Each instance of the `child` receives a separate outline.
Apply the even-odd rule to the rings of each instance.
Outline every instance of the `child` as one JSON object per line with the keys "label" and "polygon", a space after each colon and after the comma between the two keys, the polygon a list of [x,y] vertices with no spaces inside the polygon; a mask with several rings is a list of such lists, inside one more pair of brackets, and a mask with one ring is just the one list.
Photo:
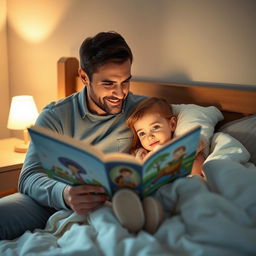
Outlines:
{"label": "child", "polygon": [[[132,112],[127,121],[128,127],[132,130],[133,134],[133,138],[131,152],[137,159],[144,160],[148,153],[158,148],[158,146],[162,145],[172,139],[177,125],[177,119],[174,115],[170,104],[166,100],[159,98],[153,97],[145,100],[138,104]],[[204,147],[201,141],[194,164],[192,169],[191,174],[197,174],[201,175],[201,168],[204,161],[204,158],[202,154],[203,147]]]}
{"label": "child", "polygon": [[173,114],[170,104],[169,104],[163,99],[153,97],[145,100],[138,104],[129,117],[127,121],[127,125],[132,131],[133,135],[133,139],[132,143],[131,152],[137,159],[143,160],[147,154],[151,151],[155,150],[158,146],[163,144],[172,139],[176,126],[177,122],[177,118]]}
{"label": "child", "polygon": [[[174,115],[170,104],[168,104],[166,100],[154,97],[152,97],[143,101],[136,106],[127,120],[128,127],[132,130],[133,136],[131,151],[130,153],[142,161],[144,161],[150,152],[155,150],[159,147],[173,138],[177,123],[177,119]],[[144,226],[145,230],[153,234],[157,229],[163,218],[163,211],[159,202],[152,197],[148,197],[143,200],[142,205],[137,195],[132,190],[119,190],[114,196],[112,201],[113,203],[113,208],[116,215],[120,222],[131,231],[138,231]],[[201,142],[200,148],[197,153],[197,156],[193,165],[191,174],[197,174],[201,175],[201,169],[204,159],[202,152],[203,146]],[[129,207],[133,211],[129,212]]]}

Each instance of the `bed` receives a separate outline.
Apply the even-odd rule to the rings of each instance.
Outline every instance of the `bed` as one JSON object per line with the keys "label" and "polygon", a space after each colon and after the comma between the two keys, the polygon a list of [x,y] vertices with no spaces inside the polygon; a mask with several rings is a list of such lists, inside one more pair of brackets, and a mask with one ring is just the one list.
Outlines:
{"label": "bed", "polygon": [[[208,144],[207,158],[204,164],[203,169],[206,176],[206,180],[196,176],[179,179],[172,183],[161,188],[156,196],[162,204],[165,210],[165,219],[154,235],[149,234],[143,230],[136,234],[129,233],[117,220],[110,206],[105,206],[86,216],[80,216],[70,211],[60,211],[56,213],[49,219],[45,229],[32,232],[26,232],[20,237],[12,241],[0,241],[0,255],[125,255],[215,255],[228,256],[256,255],[256,158],[255,148],[256,140],[256,92],[255,87],[250,89],[241,87],[224,87],[163,83],[145,81],[131,81],[131,89],[133,93],[166,98],[174,107],[180,121],[178,124],[180,132],[184,132],[194,119],[203,127],[204,136]],[[62,57],[57,63],[58,83],[58,98],[60,99],[78,91],[83,87],[77,76],[79,64],[77,59],[73,57],[67,58]]]}
{"label": "bed", "polygon": [[[131,91],[135,94],[140,94],[148,96],[153,96],[165,98],[171,103],[182,104],[189,104],[191,103],[203,106],[217,106],[222,112],[225,117],[223,123],[256,113],[256,87],[250,89],[241,87],[230,87],[224,88],[222,87],[195,85],[168,83],[162,83],[146,81],[138,81],[136,80],[131,82]],[[59,99],[67,96],[82,89],[84,85],[82,83],[78,75],[79,62],[77,58],[73,57],[63,57],[58,60],[57,65],[58,96]]]}

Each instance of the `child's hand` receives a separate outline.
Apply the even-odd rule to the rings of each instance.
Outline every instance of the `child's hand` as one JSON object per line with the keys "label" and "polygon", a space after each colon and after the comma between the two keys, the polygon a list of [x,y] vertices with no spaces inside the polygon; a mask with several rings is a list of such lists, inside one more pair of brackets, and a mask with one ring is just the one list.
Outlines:
{"label": "child's hand", "polygon": [[199,145],[197,149],[196,155],[199,155],[197,154],[202,153],[205,148],[205,143],[203,139],[200,139]]}
{"label": "child's hand", "polygon": [[147,154],[148,154],[147,150],[143,148],[140,148],[134,151],[135,158],[141,161],[143,161]]}
{"label": "child's hand", "polygon": [[202,152],[199,152],[196,157],[193,164],[192,168],[191,175],[197,174],[201,176],[203,176],[202,167],[205,160],[205,157],[204,157]]}

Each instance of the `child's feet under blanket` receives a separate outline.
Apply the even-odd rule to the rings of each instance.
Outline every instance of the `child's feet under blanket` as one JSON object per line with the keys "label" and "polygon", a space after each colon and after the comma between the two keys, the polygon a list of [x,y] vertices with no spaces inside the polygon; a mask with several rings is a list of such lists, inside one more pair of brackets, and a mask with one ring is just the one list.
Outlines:
{"label": "child's feet under blanket", "polygon": [[157,200],[152,197],[145,198],[142,202],[136,193],[131,190],[127,189],[122,189],[117,191],[113,197],[112,202],[113,210],[116,216],[122,225],[127,228],[131,232],[139,232],[142,228],[149,233],[154,234],[159,226],[163,219],[163,210],[161,204]]}

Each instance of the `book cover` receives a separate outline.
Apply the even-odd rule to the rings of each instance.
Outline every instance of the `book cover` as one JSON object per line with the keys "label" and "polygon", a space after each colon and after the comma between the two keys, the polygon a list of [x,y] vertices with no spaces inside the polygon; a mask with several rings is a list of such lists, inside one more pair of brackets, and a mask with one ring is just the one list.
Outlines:
{"label": "book cover", "polygon": [[34,126],[28,129],[30,136],[45,172],[49,177],[73,186],[78,185],[87,184],[103,186],[111,197],[118,189],[125,188],[133,189],[142,198],[150,195],[160,187],[180,177],[184,177],[190,174],[195,157],[200,137],[200,127],[195,127],[182,136],[175,139],[162,146],[157,150],[151,153],[143,163],[128,154],[122,153],[118,153],[104,154],[95,147],[85,142],[82,142],[75,139],[38,126]]}

